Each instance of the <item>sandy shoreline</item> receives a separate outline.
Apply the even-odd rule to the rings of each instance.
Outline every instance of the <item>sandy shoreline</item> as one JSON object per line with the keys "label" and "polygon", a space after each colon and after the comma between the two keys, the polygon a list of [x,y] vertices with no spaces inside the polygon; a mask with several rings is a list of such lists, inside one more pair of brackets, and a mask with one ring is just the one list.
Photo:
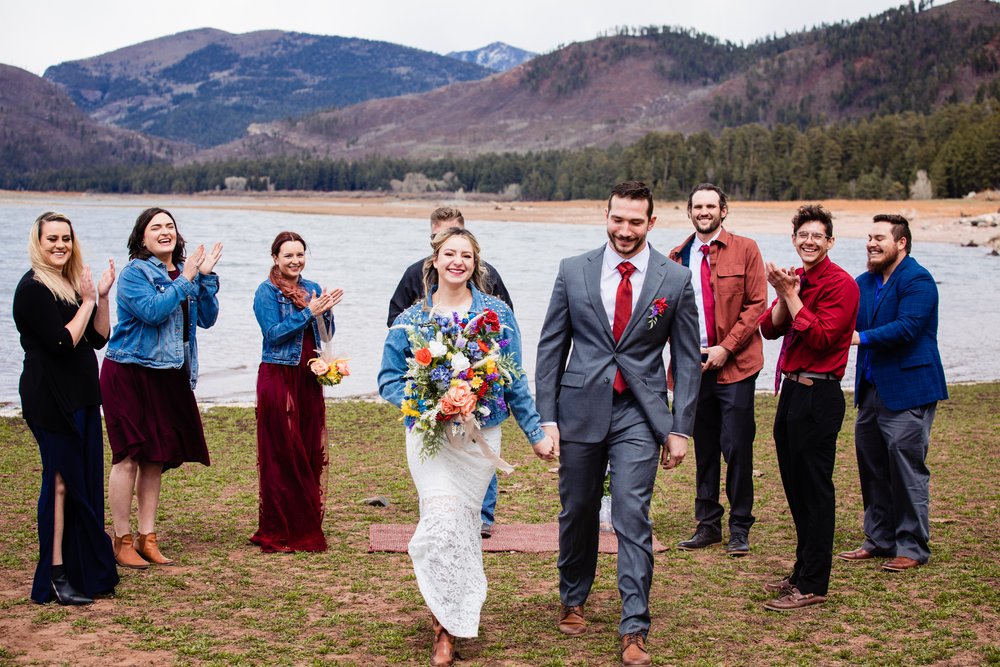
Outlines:
{"label": "sandy shoreline", "polygon": [[[375,193],[246,193],[238,195],[217,193],[190,195],[118,195],[0,191],[0,202],[20,203],[37,202],[40,209],[57,206],[59,202],[71,201],[76,205],[96,204],[140,208],[169,198],[173,208],[218,208],[320,215],[425,219],[434,207],[451,204],[460,208],[468,222],[485,221],[541,222],[565,224],[603,224],[604,201],[578,200],[563,202],[512,202],[430,195],[408,197]],[[828,200],[820,202],[833,212],[836,236],[863,239],[867,234],[872,215],[879,213],[902,214],[910,220],[915,241],[987,245],[1000,249],[1000,227],[975,227],[959,222],[962,217],[997,213],[1000,209],[998,201],[974,199],[955,200],[893,201],[871,200]],[[789,221],[800,202],[755,202],[731,201],[727,229],[748,235],[756,233],[779,234],[791,231]],[[657,224],[670,229],[689,229],[691,222],[686,218],[685,202],[657,202]]]}

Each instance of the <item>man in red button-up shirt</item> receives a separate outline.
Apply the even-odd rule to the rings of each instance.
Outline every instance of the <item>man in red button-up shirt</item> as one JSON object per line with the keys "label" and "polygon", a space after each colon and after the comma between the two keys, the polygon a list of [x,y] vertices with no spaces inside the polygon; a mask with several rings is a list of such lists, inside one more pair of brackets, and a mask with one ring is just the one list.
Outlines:
{"label": "man in red button-up shirt", "polygon": [[783,269],[769,262],[765,265],[766,278],[778,294],[776,300],[761,318],[761,333],[768,339],[784,338],[777,370],[781,391],[773,432],[781,477],[797,533],[796,563],[790,577],[765,585],[765,590],[779,593],[778,597],[764,604],[769,610],[788,611],[824,602],[828,591],[834,531],[835,492],[832,478],[837,440],[845,412],[845,399],[840,384],[847,363],[859,302],[859,289],[851,276],[827,257],[834,244],[832,215],[820,205],[801,206],[792,220],[792,241],[804,265],[799,269]]}

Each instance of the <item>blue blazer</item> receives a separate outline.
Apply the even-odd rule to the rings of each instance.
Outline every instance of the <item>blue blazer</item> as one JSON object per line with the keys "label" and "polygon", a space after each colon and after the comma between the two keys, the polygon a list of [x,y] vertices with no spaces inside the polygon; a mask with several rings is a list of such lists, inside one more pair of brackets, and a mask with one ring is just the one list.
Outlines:
{"label": "blue blazer", "polygon": [[866,352],[870,361],[871,375],[885,406],[891,410],[900,411],[924,405],[949,398],[937,341],[938,315],[938,290],[931,274],[908,254],[894,271],[882,289],[878,304],[874,303],[877,283],[882,276],[865,272],[856,278],[860,291],[860,303],[856,328],[862,339],[857,358],[857,370],[855,380],[855,405],[857,401],[859,383],[863,377]]}

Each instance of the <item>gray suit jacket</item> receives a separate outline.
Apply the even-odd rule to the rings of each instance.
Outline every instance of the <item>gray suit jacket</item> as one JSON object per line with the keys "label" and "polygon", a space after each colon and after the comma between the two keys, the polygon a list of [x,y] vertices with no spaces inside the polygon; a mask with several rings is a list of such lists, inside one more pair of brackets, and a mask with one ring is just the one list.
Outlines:
{"label": "gray suit jacket", "polygon": [[[698,318],[689,271],[652,248],[647,273],[639,299],[620,341],[616,345],[599,292],[604,246],[561,262],[540,337],[536,365],[536,403],[542,422],[556,422],[563,439],[586,443],[602,441],[610,431],[614,380],[619,368],[637,400],[659,444],[663,444],[670,432],[691,434],[701,378],[701,360]],[[674,382],[673,410],[668,406],[666,373],[662,353],[669,340]],[[647,324],[653,300],[665,297],[668,307],[651,330]]]}

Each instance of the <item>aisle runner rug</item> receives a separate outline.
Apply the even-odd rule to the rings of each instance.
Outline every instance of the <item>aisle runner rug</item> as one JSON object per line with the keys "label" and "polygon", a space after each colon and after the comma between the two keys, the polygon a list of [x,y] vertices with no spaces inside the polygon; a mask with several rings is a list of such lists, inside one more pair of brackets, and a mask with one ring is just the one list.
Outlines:
{"label": "aisle runner rug", "polygon": [[[542,524],[498,524],[494,526],[493,537],[483,540],[483,550],[489,552],[515,552],[538,553],[558,551],[558,524],[554,522]],[[372,524],[369,533],[369,552],[406,552],[408,543],[415,529],[415,525],[393,524]],[[602,531],[600,535],[599,552],[613,554],[617,553],[617,539],[615,533]],[[666,547],[653,536],[653,552],[666,552]]]}

